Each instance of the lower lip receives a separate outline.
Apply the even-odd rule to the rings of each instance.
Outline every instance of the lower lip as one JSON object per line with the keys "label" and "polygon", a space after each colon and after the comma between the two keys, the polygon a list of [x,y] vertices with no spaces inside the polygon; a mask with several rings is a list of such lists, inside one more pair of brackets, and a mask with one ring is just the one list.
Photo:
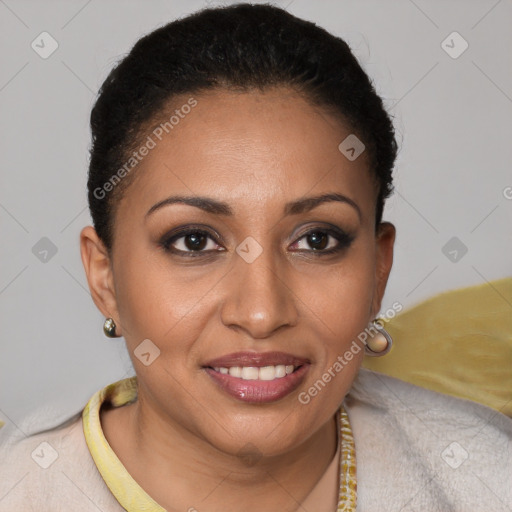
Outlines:
{"label": "lower lip", "polygon": [[205,368],[206,371],[215,382],[223,390],[229,395],[244,402],[253,403],[268,403],[276,401],[286,396],[296,389],[304,379],[310,365],[305,364],[290,374],[284,377],[275,379],[271,381],[253,380],[246,380],[217,372],[211,368]]}

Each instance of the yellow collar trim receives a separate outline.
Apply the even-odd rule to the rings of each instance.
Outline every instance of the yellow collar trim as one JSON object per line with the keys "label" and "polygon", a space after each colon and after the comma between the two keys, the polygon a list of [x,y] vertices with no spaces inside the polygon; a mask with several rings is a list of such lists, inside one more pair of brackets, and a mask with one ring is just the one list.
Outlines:
{"label": "yellow collar trim", "polygon": [[109,400],[115,408],[133,401],[137,398],[137,381],[136,376],[110,384],[94,394],[85,407],[82,414],[85,439],[94,462],[107,486],[124,509],[131,512],[139,511],[150,512],[167,512],[148,495],[136,482],[128,472],[108,443],[103,433],[99,413],[102,403]]}
{"label": "yellow collar trim", "polygon": [[[102,430],[99,411],[103,402],[109,402],[115,407],[120,407],[137,399],[137,376],[112,383],[94,394],[85,407],[82,413],[85,440],[97,468],[106,484],[114,496],[123,508],[129,512],[167,512],[142,489],[128,472],[110,446],[104,435]],[[356,466],[354,441],[348,416],[342,405],[339,411],[339,436],[341,440],[340,475],[340,488],[337,511],[356,511]]]}

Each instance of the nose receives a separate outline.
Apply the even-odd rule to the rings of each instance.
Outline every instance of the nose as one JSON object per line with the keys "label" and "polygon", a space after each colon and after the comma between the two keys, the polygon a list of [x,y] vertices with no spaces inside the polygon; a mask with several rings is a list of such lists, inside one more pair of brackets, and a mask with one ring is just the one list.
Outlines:
{"label": "nose", "polygon": [[296,305],[297,298],[293,292],[289,273],[285,269],[286,263],[278,264],[277,259],[270,250],[265,250],[253,261],[249,263],[237,254],[233,255],[235,259],[234,266],[230,272],[228,289],[221,310],[221,317],[223,324],[230,328],[244,331],[254,339],[262,339],[267,338],[280,328],[295,326],[298,318],[298,311]]}

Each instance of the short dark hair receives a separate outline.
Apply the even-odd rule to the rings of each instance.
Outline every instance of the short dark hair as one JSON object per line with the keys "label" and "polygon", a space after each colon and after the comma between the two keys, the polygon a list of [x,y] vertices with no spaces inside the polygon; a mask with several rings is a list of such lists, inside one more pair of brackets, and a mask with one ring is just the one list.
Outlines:
{"label": "short dark hair", "polygon": [[256,88],[263,90],[273,86],[288,86],[294,88],[313,104],[321,106],[338,115],[364,143],[378,191],[376,210],[376,227],[381,223],[385,199],[392,193],[392,173],[397,151],[393,124],[371,82],[345,41],[311,22],[300,19],[275,6],[242,3],[227,7],[207,8],[162,26],[138,40],[130,52],[111,71],[101,87],[91,114],[92,139],[88,180],[88,201],[95,229],[108,250],[112,249],[115,207],[133,177],[132,172],[113,186],[105,187],[122,167],[135,147],[140,143],[144,130],[157,114],[179,95],[197,93],[210,89],[221,89],[245,91]]}

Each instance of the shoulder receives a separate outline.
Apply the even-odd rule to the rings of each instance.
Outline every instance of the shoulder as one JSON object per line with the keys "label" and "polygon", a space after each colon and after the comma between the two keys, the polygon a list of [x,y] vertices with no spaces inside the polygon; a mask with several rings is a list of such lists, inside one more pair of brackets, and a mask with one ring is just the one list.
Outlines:
{"label": "shoulder", "polygon": [[445,432],[461,435],[475,435],[475,427],[480,434],[500,438],[504,441],[512,441],[512,419],[497,411],[481,404],[430,390],[375,371],[362,368],[356,378],[350,391],[349,396],[362,407],[388,414],[392,412],[394,420],[407,426],[411,424],[412,416],[422,423],[435,429],[441,428]]}
{"label": "shoulder", "polygon": [[[344,401],[353,427],[358,465],[358,479],[362,486],[362,499],[368,501],[368,510],[372,510],[373,497],[387,500],[393,489],[399,489],[394,498],[397,506],[403,506],[409,499],[411,508],[440,507],[444,510],[506,510],[512,506],[512,420],[499,412],[482,405],[425,389],[371,370],[361,369]],[[394,477],[390,486],[390,473]]]}
{"label": "shoulder", "polygon": [[71,510],[77,511],[122,510],[109,491],[96,467],[88,449],[83,432],[81,411],[55,427],[29,435],[24,435],[19,428],[12,427],[5,430],[7,425],[0,430],[0,498],[0,511],[26,510],[49,511],[55,512]]}

